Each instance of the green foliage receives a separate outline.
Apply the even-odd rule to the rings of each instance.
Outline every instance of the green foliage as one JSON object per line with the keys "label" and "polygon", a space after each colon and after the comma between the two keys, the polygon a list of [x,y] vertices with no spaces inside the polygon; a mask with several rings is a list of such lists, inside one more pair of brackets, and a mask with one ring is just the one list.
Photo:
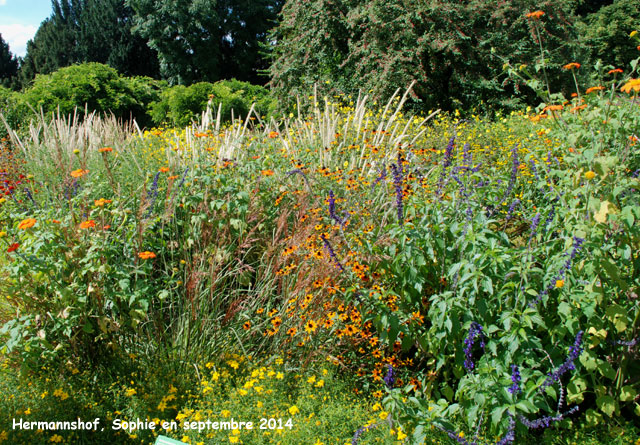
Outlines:
{"label": "green foliage", "polygon": [[172,84],[189,84],[200,81],[214,82],[223,78],[236,78],[258,83],[258,70],[266,68],[261,52],[260,44],[273,24],[281,5],[281,0],[262,0],[258,1],[236,0],[212,2],[188,0],[129,0],[127,4],[135,11],[135,32],[148,41],[149,46],[159,52],[161,75]]}
{"label": "green foliage", "polygon": [[225,122],[231,120],[232,114],[236,117],[246,117],[251,105],[255,103],[255,111],[262,116],[271,114],[275,108],[273,100],[265,88],[236,80],[220,81],[214,84],[203,82],[197,83],[187,87],[180,85],[167,88],[162,92],[160,100],[150,104],[151,114],[155,125],[168,124],[172,126],[183,127],[189,125],[194,121],[198,121],[208,106],[216,114],[220,106],[221,119]]}
{"label": "green foliage", "polygon": [[18,66],[18,60],[10,51],[9,45],[4,40],[0,33],[0,86],[9,87],[13,82],[17,74]]}
{"label": "green foliage", "polygon": [[[307,90],[311,84],[332,81],[332,90],[355,94],[360,90],[377,98],[390,97],[396,88],[405,88],[414,80],[413,98],[423,110],[440,107],[446,109],[483,105],[513,108],[521,102],[512,96],[514,87],[502,84],[500,55],[525,64],[532,60],[538,50],[538,43],[532,41],[533,23],[524,16],[534,8],[545,10],[543,38],[548,49],[545,57],[553,77],[578,48],[573,29],[566,24],[572,20],[570,1],[535,3],[518,0],[502,2],[498,8],[484,1],[427,3],[421,2],[331,1],[318,0],[310,3],[286,2],[278,25],[271,37],[276,41],[271,69],[272,84],[281,101]],[[524,96],[525,101],[533,98]]]}
{"label": "green foliage", "polygon": [[634,46],[629,44],[629,33],[637,29],[640,22],[640,4],[632,0],[614,1],[611,5],[602,7],[596,12],[585,17],[583,22],[578,22],[578,28],[581,38],[589,49],[589,55],[592,60],[601,59],[605,67],[609,65],[616,68],[623,68],[628,66],[631,61],[637,57],[638,51]]}
{"label": "green foliage", "polygon": [[120,77],[115,69],[95,62],[63,68],[51,74],[37,76],[32,87],[25,91],[24,100],[37,110],[41,108],[47,113],[54,113],[59,110],[62,115],[73,114],[77,107],[82,115],[86,104],[89,112],[96,111],[100,113],[113,113],[117,118],[124,119],[135,118],[143,125],[147,122],[146,111],[148,103],[157,98],[159,94],[160,84],[148,78],[139,78],[129,79]]}

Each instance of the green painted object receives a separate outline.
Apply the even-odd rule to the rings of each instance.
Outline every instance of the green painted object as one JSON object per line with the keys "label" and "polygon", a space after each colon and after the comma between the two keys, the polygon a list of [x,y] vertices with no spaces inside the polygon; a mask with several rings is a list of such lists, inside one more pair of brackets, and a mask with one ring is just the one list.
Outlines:
{"label": "green painted object", "polygon": [[181,445],[186,443],[165,436],[159,435],[161,436],[158,436],[154,444],[155,445]]}

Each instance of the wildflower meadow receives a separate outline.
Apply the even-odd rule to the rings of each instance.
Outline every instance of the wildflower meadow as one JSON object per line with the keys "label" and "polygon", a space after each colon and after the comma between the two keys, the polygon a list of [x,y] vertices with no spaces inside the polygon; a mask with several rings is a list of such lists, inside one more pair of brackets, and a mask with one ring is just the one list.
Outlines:
{"label": "wildflower meadow", "polygon": [[[16,129],[0,114],[7,133],[0,146],[0,444],[153,444],[161,435],[187,444],[599,444],[640,444],[640,84],[637,59],[627,67],[587,66],[568,60],[562,71],[575,88],[569,94],[553,93],[544,80],[544,57],[539,70],[504,62],[503,71],[538,93],[541,105],[487,116],[475,110],[417,112],[406,108],[413,84],[381,102],[366,95],[329,95],[318,85],[284,113],[265,116],[254,108],[225,121],[210,99],[208,108],[190,126],[145,128],[105,114],[38,114]],[[588,84],[578,80],[577,71],[590,71]],[[541,20],[540,10],[526,19]]]}

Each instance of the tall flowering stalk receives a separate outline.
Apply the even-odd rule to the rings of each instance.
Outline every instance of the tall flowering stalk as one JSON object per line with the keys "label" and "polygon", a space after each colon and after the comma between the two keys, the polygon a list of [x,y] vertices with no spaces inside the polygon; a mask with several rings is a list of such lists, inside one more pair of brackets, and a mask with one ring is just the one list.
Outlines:
{"label": "tall flowering stalk", "polygon": [[151,202],[145,218],[148,218],[151,214],[153,210],[157,198],[158,192],[158,180],[161,172],[157,172],[155,176],[150,190],[147,195],[147,200]]}
{"label": "tall flowering stalk", "polygon": [[471,325],[469,331],[468,335],[464,341],[464,351],[465,357],[464,366],[467,371],[471,372],[475,368],[475,364],[473,360],[473,348],[475,341],[476,337],[480,336],[480,346],[483,350],[485,346],[485,338],[482,325],[474,321]]}
{"label": "tall flowering stalk", "polygon": [[551,280],[549,285],[542,291],[538,294],[534,300],[529,303],[529,307],[535,307],[542,299],[545,296],[553,289],[557,287],[557,283],[565,278],[567,270],[570,270],[572,262],[575,258],[580,250],[581,250],[584,239],[578,237],[574,237],[573,240],[574,241],[571,253],[570,252],[569,257],[560,269],[557,275]]}
{"label": "tall flowering stalk", "polygon": [[328,240],[324,234],[321,234],[320,237],[323,241],[325,247],[329,254],[331,258],[334,262],[341,272],[345,272],[345,270],[341,264],[331,245]]}
{"label": "tall flowering stalk", "polygon": [[582,341],[583,331],[579,331],[575,339],[573,346],[571,346],[569,353],[564,363],[554,371],[549,373],[546,379],[540,387],[538,392],[543,392],[548,387],[559,381],[563,374],[570,370],[574,370],[575,366],[574,362],[578,359],[582,351]]}
{"label": "tall flowering stalk", "polygon": [[402,166],[397,166],[393,163],[391,166],[393,176],[396,195],[396,203],[398,222],[402,226],[404,221],[403,212],[403,193],[402,184],[403,180],[402,173]]}
{"label": "tall flowering stalk", "polygon": [[453,156],[453,149],[455,144],[455,140],[456,136],[454,134],[450,139],[448,144],[445,150],[445,154],[443,162],[443,168],[440,177],[438,181],[437,196],[442,196],[446,180],[446,173],[449,166],[451,165]]}

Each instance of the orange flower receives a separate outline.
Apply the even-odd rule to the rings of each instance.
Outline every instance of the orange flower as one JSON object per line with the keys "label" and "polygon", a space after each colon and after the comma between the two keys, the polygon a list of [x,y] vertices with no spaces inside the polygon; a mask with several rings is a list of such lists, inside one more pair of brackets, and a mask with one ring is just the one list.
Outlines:
{"label": "orange flower", "polygon": [[156,254],[152,252],[146,251],[142,252],[141,251],[138,255],[139,258],[144,259],[151,259],[156,257]]}
{"label": "orange flower", "polygon": [[163,167],[159,169],[159,172],[165,173],[169,171],[169,168],[165,167]]}
{"label": "orange flower", "polygon": [[180,175],[172,175],[174,176],[170,176],[166,179],[170,180],[174,180],[180,177],[178,176]]}
{"label": "orange flower", "polygon": [[61,222],[61,221],[53,219],[52,218],[51,223],[58,224],[62,223]]}
{"label": "orange flower", "polygon": [[640,79],[630,79],[621,89],[622,93],[623,92],[631,93],[633,91],[637,92],[640,91]]}
{"label": "orange flower", "polygon": [[271,131],[268,135],[269,138],[277,138],[279,135],[279,133],[275,131]]}
{"label": "orange flower", "polygon": [[109,200],[102,198],[98,200],[94,200],[94,205],[100,207],[104,206],[104,205],[112,202],[112,200]]}
{"label": "orange flower", "polygon": [[544,15],[545,15],[544,11],[540,10],[536,10],[538,11],[531,12],[526,14],[526,17],[529,18],[535,19],[539,19]]}
{"label": "orange flower", "polygon": [[112,152],[113,150],[113,148],[111,147],[104,147],[97,150],[101,153]]}
{"label": "orange flower", "polygon": [[578,69],[582,66],[578,63],[572,62],[572,63],[567,64],[562,68],[569,70]]}
{"label": "orange flower", "polygon": [[86,174],[90,172],[88,170],[78,169],[71,172],[70,175],[75,178],[78,178],[85,175]]}
{"label": "orange flower", "polygon": [[623,73],[623,70],[618,68],[610,70],[609,69],[608,74],[610,74]]}
{"label": "orange flower", "polygon": [[19,243],[13,243],[8,247],[7,252],[9,253],[14,251],[17,250],[20,245]]}
{"label": "orange flower", "polygon": [[85,229],[92,228],[96,226],[96,224],[94,220],[89,220],[81,223],[79,226],[80,229]]}
{"label": "orange flower", "polygon": [[595,87],[591,87],[586,90],[585,94],[588,94],[592,92],[597,91],[604,90],[604,87],[602,86],[593,86]]}
{"label": "orange flower", "polygon": [[265,176],[270,176],[274,175],[274,174],[273,170],[267,169],[269,170],[263,170],[262,169],[261,174]]}
{"label": "orange flower", "polygon": [[317,323],[313,320],[310,320],[305,324],[304,329],[307,333],[311,334],[316,331],[317,327]]}
{"label": "orange flower", "polygon": [[36,222],[36,219],[32,218],[28,218],[20,222],[18,226],[18,229],[20,229],[24,230],[30,228],[34,226]]}
{"label": "orange flower", "polygon": [[543,109],[543,113],[545,111],[559,111],[563,109],[563,106],[561,105],[548,105]]}

